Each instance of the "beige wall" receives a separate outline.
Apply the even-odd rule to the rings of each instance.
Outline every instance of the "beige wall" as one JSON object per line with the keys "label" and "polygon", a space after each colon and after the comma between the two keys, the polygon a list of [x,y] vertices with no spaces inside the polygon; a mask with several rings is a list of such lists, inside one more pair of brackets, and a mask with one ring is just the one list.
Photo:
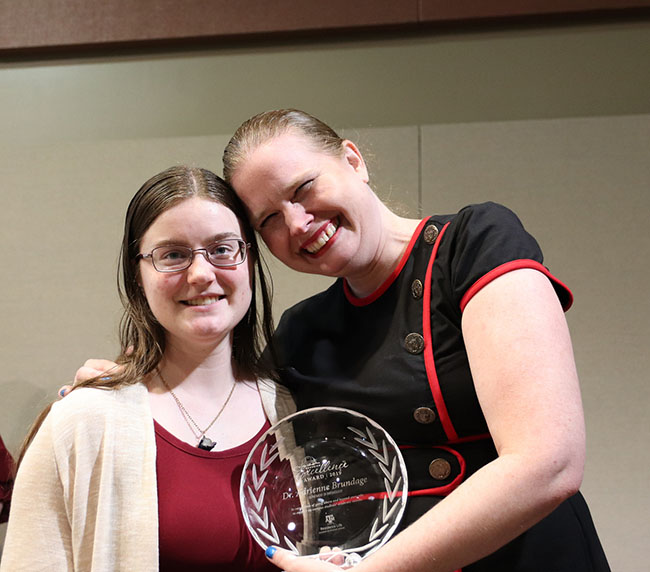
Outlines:
{"label": "beige wall", "polygon": [[[514,208],[543,246],[549,268],[573,288],[577,302],[568,315],[582,384],[589,440],[584,489],[614,570],[640,570],[650,557],[644,537],[650,508],[646,488],[650,475],[648,393],[650,303],[645,292],[649,236],[645,225],[650,206],[650,80],[647,68],[650,25],[636,24],[334,42],[316,45],[260,47],[96,60],[7,63],[0,67],[0,229],[5,255],[0,301],[1,328],[0,434],[15,449],[30,419],[87,356],[113,356],[119,307],[115,292],[115,265],[124,209],[131,195],[148,176],[172,164],[185,161],[220,171],[220,153],[232,129],[247,116],[262,109],[287,105],[305,108],[340,127],[365,149],[379,194],[414,215],[453,211],[470,202],[496,200]],[[277,312],[329,282],[320,278],[297,275],[274,264]]]}

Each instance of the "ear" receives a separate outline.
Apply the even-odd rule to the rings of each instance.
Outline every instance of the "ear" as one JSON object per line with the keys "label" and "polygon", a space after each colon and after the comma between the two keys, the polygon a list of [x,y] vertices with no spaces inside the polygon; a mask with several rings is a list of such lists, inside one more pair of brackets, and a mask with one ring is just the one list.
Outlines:
{"label": "ear", "polygon": [[344,140],[343,145],[344,157],[347,162],[355,171],[362,178],[363,182],[368,183],[369,181],[369,174],[365,162],[361,153],[355,144],[349,140]]}

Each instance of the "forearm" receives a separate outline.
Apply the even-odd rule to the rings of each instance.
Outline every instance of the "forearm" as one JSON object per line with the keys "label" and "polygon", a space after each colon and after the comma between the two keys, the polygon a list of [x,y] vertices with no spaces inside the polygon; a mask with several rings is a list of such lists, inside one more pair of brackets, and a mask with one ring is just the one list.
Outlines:
{"label": "forearm", "polygon": [[554,470],[541,459],[535,460],[513,454],[500,457],[477,472],[456,490],[396,537],[378,552],[362,562],[356,569],[360,572],[390,571],[395,572],[440,572],[456,570],[493,552],[518,536],[549,513],[563,500],[575,492],[579,481],[574,475],[581,469],[570,464],[562,464]]}

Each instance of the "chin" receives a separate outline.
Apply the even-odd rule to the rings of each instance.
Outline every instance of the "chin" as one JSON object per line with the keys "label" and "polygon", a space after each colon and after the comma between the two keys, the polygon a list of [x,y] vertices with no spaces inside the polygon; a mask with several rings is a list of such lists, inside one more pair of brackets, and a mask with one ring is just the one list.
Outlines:
{"label": "chin", "polygon": [[352,259],[352,256],[345,256],[338,254],[335,256],[329,256],[327,254],[321,259],[315,258],[309,266],[309,270],[304,270],[302,271],[332,277],[345,277],[347,271],[350,267]]}
{"label": "chin", "polygon": [[212,343],[218,343],[232,331],[234,327],[222,325],[218,326],[196,326],[188,328],[184,333],[183,337],[190,341],[201,344]]}

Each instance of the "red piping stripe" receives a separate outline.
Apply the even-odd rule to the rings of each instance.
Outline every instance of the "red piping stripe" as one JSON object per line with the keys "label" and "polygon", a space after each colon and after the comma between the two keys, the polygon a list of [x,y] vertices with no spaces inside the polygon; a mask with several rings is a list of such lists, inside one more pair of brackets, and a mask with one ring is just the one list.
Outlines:
{"label": "red piping stripe", "polygon": [[367,305],[378,299],[391,285],[400,273],[407,261],[424,224],[429,219],[423,219],[419,224],[410,241],[405,252],[402,257],[398,265],[384,282],[380,285],[378,289],[366,297],[360,298],[354,295],[349,286],[347,280],[344,280],[344,292],[347,299],[351,304],[358,307]]}
{"label": "red piping stripe", "polygon": [[[431,495],[440,496],[446,496],[456,489],[463,480],[466,474],[466,461],[458,452],[451,448],[444,446],[436,446],[432,449],[439,449],[447,451],[455,456],[459,464],[459,474],[448,484],[436,487],[426,489],[410,490],[407,492],[407,496],[427,496]],[[376,498],[383,498],[388,496],[386,492],[377,492],[373,493],[367,493],[346,499],[341,499],[333,504],[338,505]],[[400,449],[411,449],[417,447],[409,446],[400,446]],[[402,493],[397,493],[399,497]]]}
{"label": "red piping stripe", "polygon": [[453,426],[444,401],[437,376],[433,354],[431,327],[430,305],[431,291],[431,279],[433,264],[435,260],[441,240],[449,224],[448,222],[440,231],[434,246],[427,268],[425,279],[423,298],[423,335],[425,342],[424,356],[425,366],[430,387],[442,426],[448,440],[453,441],[458,439],[457,433]]}
{"label": "red piping stripe", "polygon": [[567,291],[569,298],[563,307],[564,311],[568,311],[573,302],[573,296],[569,288],[563,283],[551,274],[548,269],[538,262],[530,259],[520,259],[505,263],[495,268],[488,272],[480,278],[466,291],[461,300],[460,305],[461,312],[463,312],[469,301],[485,286],[495,279],[509,272],[520,269],[534,269],[540,271],[550,279],[554,283],[560,286]]}

